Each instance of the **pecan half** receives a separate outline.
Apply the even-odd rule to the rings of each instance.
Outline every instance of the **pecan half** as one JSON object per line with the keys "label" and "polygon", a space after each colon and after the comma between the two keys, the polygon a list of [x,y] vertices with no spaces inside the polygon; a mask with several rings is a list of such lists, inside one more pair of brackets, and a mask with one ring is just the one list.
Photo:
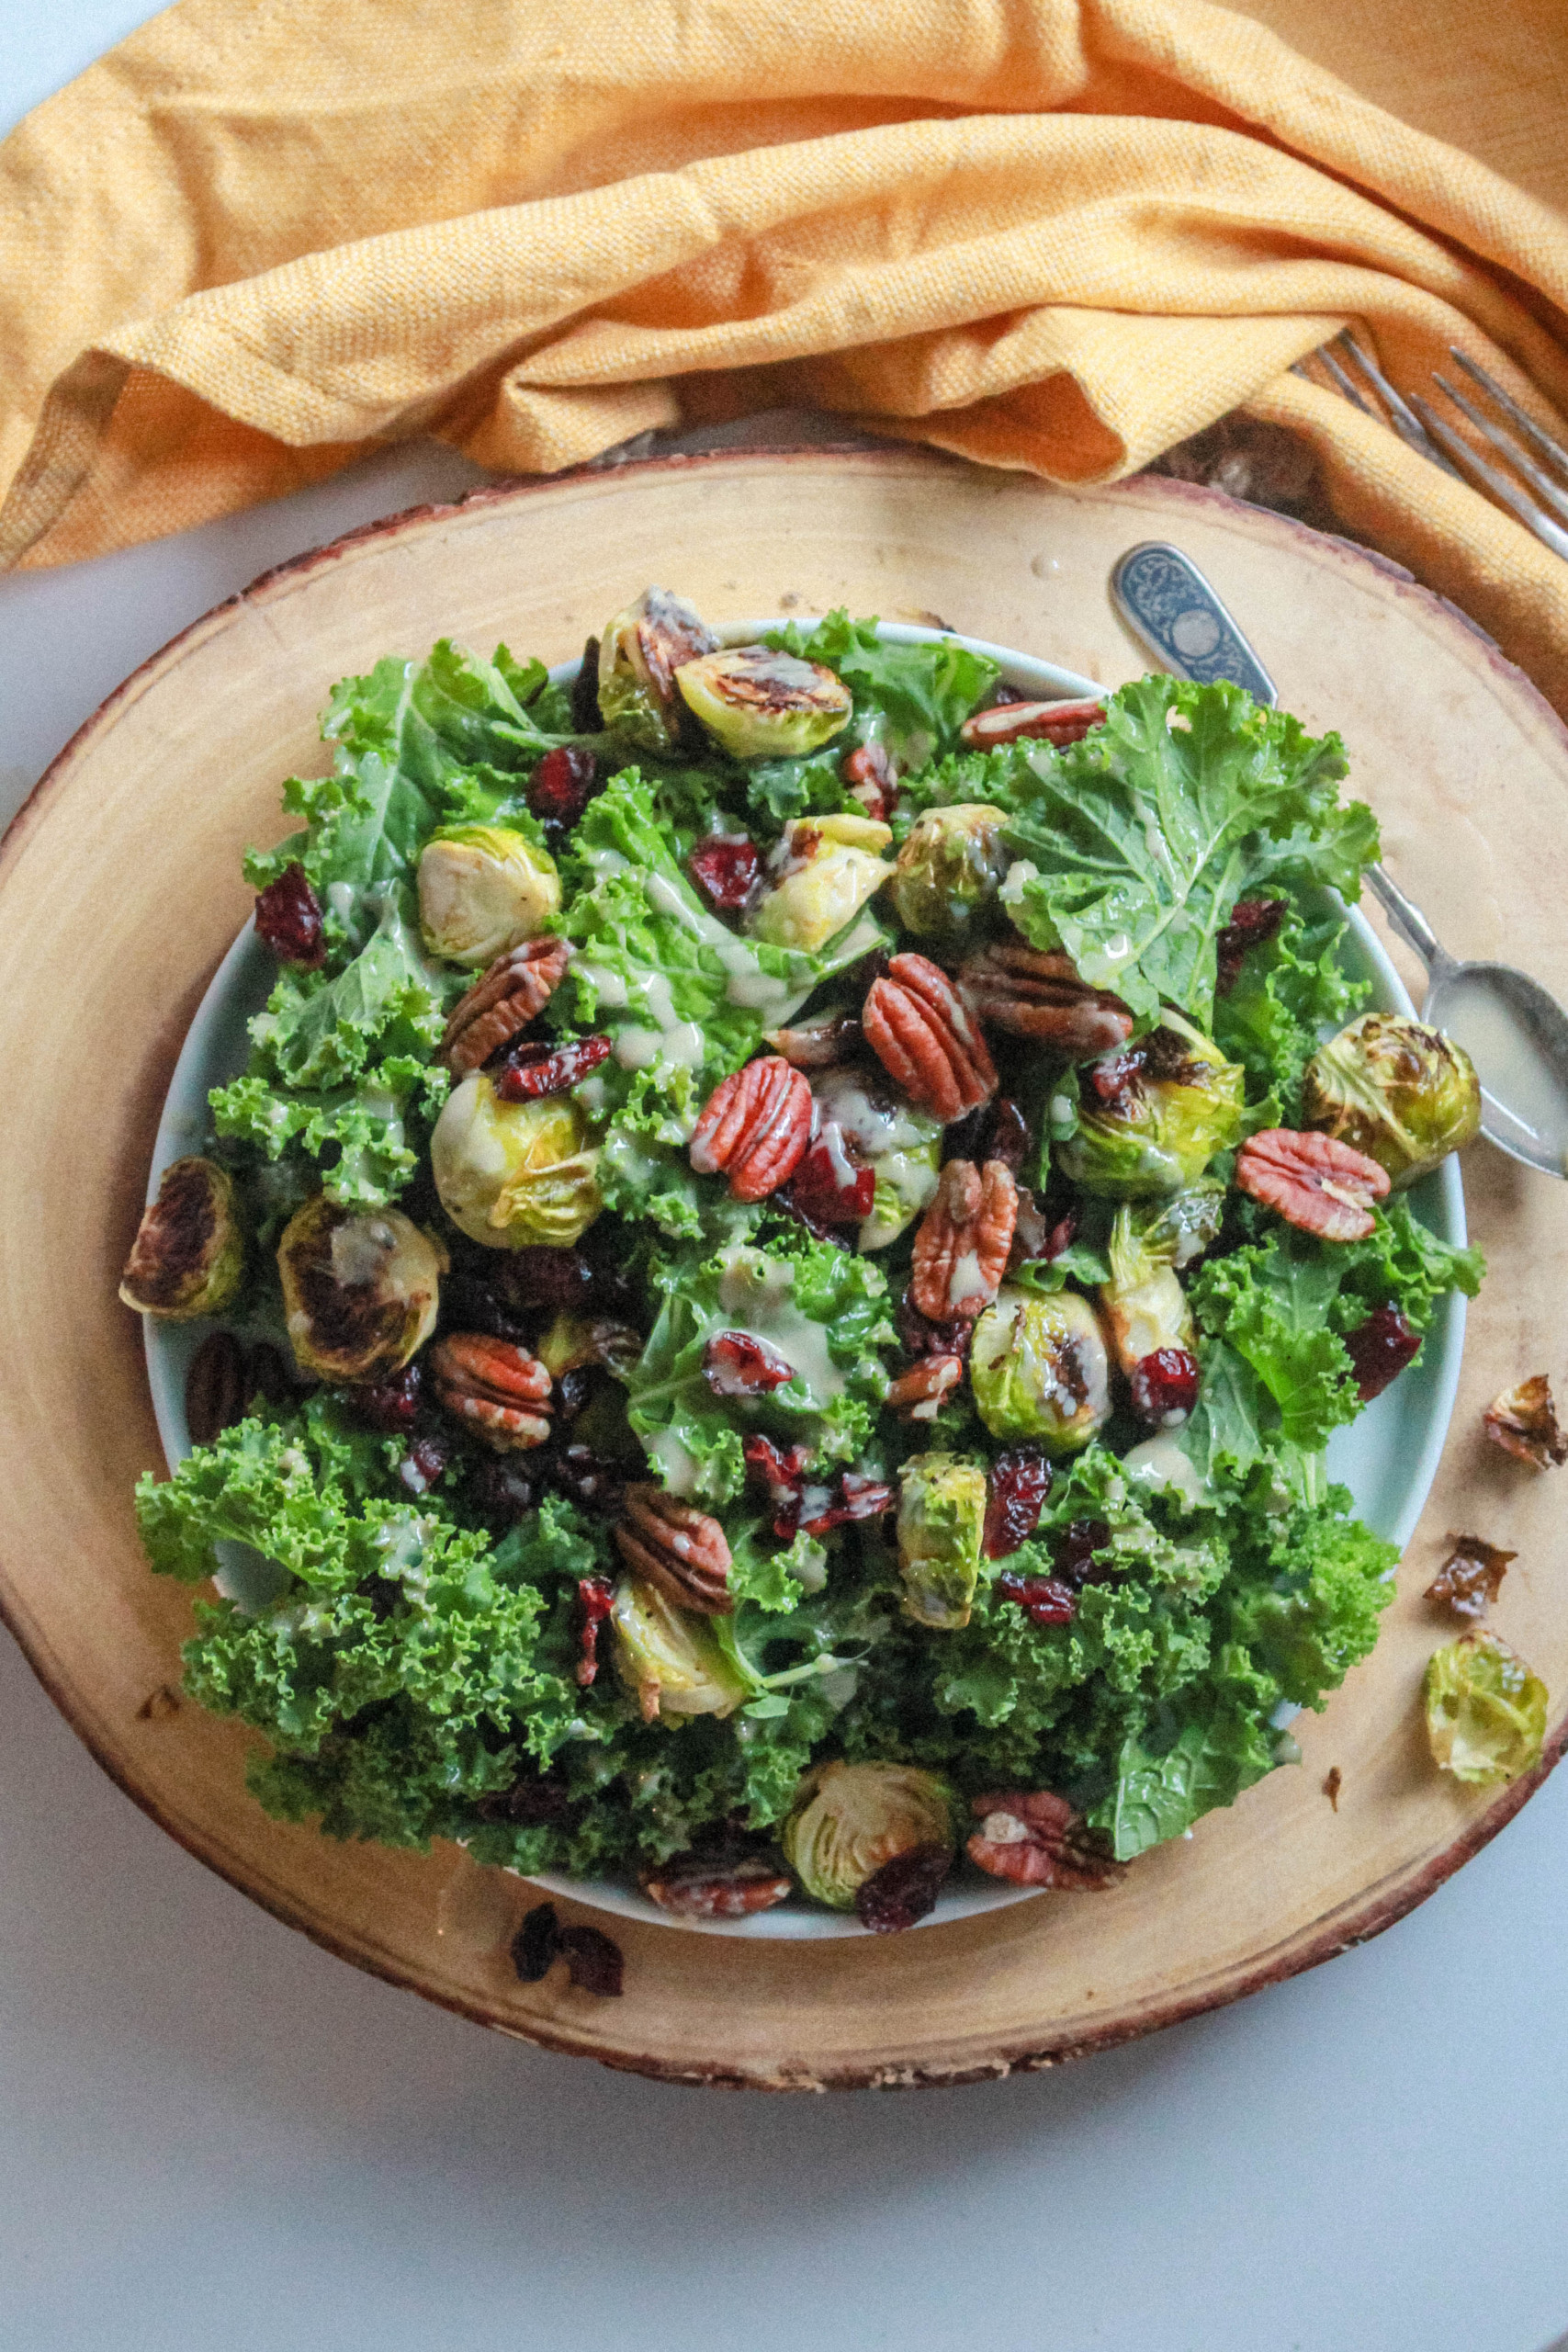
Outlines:
{"label": "pecan half", "polygon": [[478,1333],[457,1333],[441,1340],[428,1351],[429,1371],[439,1403],[496,1451],[528,1450],[543,1444],[550,1435],[551,1375],[544,1364],[515,1343]]}
{"label": "pecan half", "polygon": [[564,940],[542,937],[525,941],[498,956],[457,1004],[447,1023],[435,1057],[460,1077],[479,1067],[541,1012],[566,971],[570,951]]}
{"label": "pecan half", "polygon": [[973,1801],[972,1811],[981,1824],[966,1843],[967,1855],[984,1871],[1011,1883],[1069,1891],[1103,1891],[1124,1874],[1124,1867],[1112,1860],[1066,1800],[1047,1792],[1014,1792],[980,1795]]}
{"label": "pecan half", "polygon": [[1557,1421],[1548,1377],[1544,1374],[1534,1376],[1500,1394],[1485,1410],[1483,1418],[1486,1437],[1514,1457],[1540,1468],[1561,1465],[1568,1456],[1568,1442]]}
{"label": "pecan half", "polygon": [[704,1109],[690,1142],[691,1167],[701,1175],[728,1172],[731,1195],[741,1202],[760,1201],[787,1181],[806,1150],[811,1134],[812,1101],[808,1080],[779,1054],[751,1061],[719,1083]]}
{"label": "pecan half", "polygon": [[775,1857],[760,1850],[730,1852],[722,1848],[711,1852],[690,1850],[639,1873],[643,1892],[661,1908],[679,1917],[700,1918],[737,1918],[754,1915],[784,1902],[793,1891],[793,1880]]}
{"label": "pecan half", "polygon": [[1496,1599],[1508,1565],[1518,1555],[1475,1536],[1450,1533],[1450,1554],[1424,1594],[1427,1600],[1446,1606],[1461,1618],[1482,1619]]}
{"label": "pecan half", "polygon": [[221,1329],[208,1334],[191,1361],[184,1391],[187,1426],[193,1444],[210,1444],[222,1430],[243,1419],[247,1404],[245,1358],[240,1343],[231,1333]]}
{"label": "pecan half", "polygon": [[731,1614],[735,1604],[728,1585],[732,1555],[719,1521],[650,1482],[627,1486],[624,1500],[625,1519],[613,1530],[615,1544],[627,1567],[656,1588],[676,1607],[708,1615]]}
{"label": "pecan half", "polygon": [[982,1033],[945,974],[926,957],[907,952],[892,958],[886,975],[876,979],[867,993],[861,1017],[864,1037],[893,1079],[915,1101],[948,1124],[976,1108],[995,1092],[998,1080]]}
{"label": "pecan half", "polygon": [[1001,1161],[987,1161],[982,1170],[967,1160],[953,1159],[942,1168],[936,1195],[924,1215],[914,1243],[911,1295],[916,1309],[932,1322],[977,1317],[994,1298],[1007,1267],[1017,1214],[1017,1187],[1010,1172]]}
{"label": "pecan half", "polygon": [[942,1354],[925,1357],[889,1385],[886,1399],[886,1406],[911,1422],[933,1419],[943,1399],[957,1386],[963,1377],[964,1363],[958,1354]]}
{"label": "pecan half", "polygon": [[1106,707],[1098,697],[1068,698],[1000,704],[974,714],[962,725],[961,737],[966,747],[990,751],[1021,739],[1042,739],[1059,749],[1081,740],[1092,727],[1104,722]]}
{"label": "pecan half", "polygon": [[1021,941],[994,942],[964,963],[958,977],[964,997],[981,1020],[1006,1034],[1040,1042],[1070,1061],[1092,1059],[1122,1045],[1132,1033],[1134,1019],[1127,1006],[1116,996],[1081,982],[1069,956],[1038,951]]}
{"label": "pecan half", "polygon": [[1384,1198],[1391,1188],[1388,1174],[1374,1159],[1319,1133],[1271,1128],[1252,1136],[1240,1148],[1234,1177],[1238,1189],[1273,1209],[1290,1224],[1328,1240],[1360,1240],[1374,1232],[1372,1204]]}

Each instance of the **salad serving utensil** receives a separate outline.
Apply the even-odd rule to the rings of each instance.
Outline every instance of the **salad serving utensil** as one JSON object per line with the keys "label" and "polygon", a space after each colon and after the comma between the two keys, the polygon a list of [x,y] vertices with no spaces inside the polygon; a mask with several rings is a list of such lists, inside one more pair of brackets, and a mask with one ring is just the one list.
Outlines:
{"label": "salad serving utensil", "polygon": [[[1404,895],[1381,863],[1368,867],[1366,879],[1398,934],[1422,960],[1429,979],[1421,1017],[1461,1044],[1475,1066],[1483,1091],[1483,1134],[1497,1148],[1523,1164],[1559,1177],[1568,1176],[1568,1014],[1543,986],[1518,969],[1495,961],[1457,959],[1442,945],[1421,910]],[[1173,544],[1146,540],[1125,551],[1111,568],[1111,592],[1117,609],[1142,643],[1174,674],[1202,683],[1227,678],[1271,707],[1279,702],[1276,685],[1235,619],[1198,566]]]}

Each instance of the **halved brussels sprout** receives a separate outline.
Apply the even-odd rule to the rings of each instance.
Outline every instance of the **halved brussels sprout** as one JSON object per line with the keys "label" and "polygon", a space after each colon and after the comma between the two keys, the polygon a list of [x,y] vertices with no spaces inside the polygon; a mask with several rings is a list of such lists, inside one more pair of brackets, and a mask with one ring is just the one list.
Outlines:
{"label": "halved brussels sprout", "polygon": [[960,804],[931,809],[912,827],[898,854],[888,893],[899,923],[907,932],[957,945],[973,934],[976,918],[995,900],[1010,860],[1000,838],[1006,813],[988,804]]}
{"label": "halved brussels sprout", "polygon": [[852,1910],[860,1887],[890,1860],[918,1846],[937,1844],[954,1849],[955,1803],[945,1783],[934,1774],[911,1766],[885,1763],[849,1764],[836,1759],[818,1766],[803,1779],[779,1839],[784,1855],[807,1893],[834,1909]]}
{"label": "halved brussels sprout", "polygon": [[748,1684],[715,1635],[712,1619],[675,1608],[659,1590],[640,1578],[627,1577],[616,1587],[611,1611],[614,1663],[623,1683],[637,1692],[646,1722],[660,1716],[728,1715],[748,1696]]}
{"label": "halved brussels sprout", "polygon": [[195,1156],[176,1159],[164,1171],[157,1199],[145,1209],[118,1292],[125,1305],[163,1320],[180,1321],[217,1313],[237,1292],[243,1273],[245,1243],[233,1184],[224,1170],[204,1157]]}
{"label": "halved brussels sprout", "polygon": [[1043,1295],[1005,1285],[976,1323],[971,1351],[971,1385],[979,1417],[992,1435],[1003,1439],[1035,1439],[1054,1456],[1080,1451],[1111,1416],[1109,1354],[1099,1321],[1089,1302],[1072,1290]]}
{"label": "halved brussels sprout", "polygon": [[1468,1633],[1432,1654],[1424,1680],[1428,1742],[1436,1763],[1463,1782],[1474,1785],[1496,1785],[1514,1780],[1539,1763],[1544,1741],[1549,1695],[1545,1685],[1509,1646],[1491,1632]]}
{"label": "halved brussels sprout", "polygon": [[937,1630],[957,1630],[968,1623],[979,1569],[987,1497],[985,1467],[942,1452],[911,1456],[901,1468],[897,1532],[905,1613],[918,1623]]}
{"label": "halved brussels sprout", "polygon": [[1175,1270],[1201,1252],[1218,1234],[1224,1213],[1224,1187],[1214,1179],[1204,1179],[1166,1202],[1140,1205],[1125,1203],[1117,1211],[1108,1249],[1112,1278],[1100,1288],[1100,1306],[1119,1364],[1129,1377],[1145,1357],[1162,1349],[1194,1350],[1194,1324]]}
{"label": "halved brussels sprout", "polygon": [[808,756],[842,729],[852,711],[852,695],[832,671],[789,653],[753,645],[715,651],[683,663],[675,673],[675,685],[689,708],[725,750],[737,759]]}
{"label": "halved brussels sprout", "polygon": [[559,1312],[535,1350],[538,1359],[558,1383],[570,1372],[598,1364],[621,1377],[642,1351],[643,1340],[636,1329],[607,1317]]}
{"label": "halved brussels sprout", "polygon": [[598,653],[598,704],[605,728],[638,749],[659,752],[673,750],[677,737],[675,672],[685,664],[717,649],[718,639],[691,605],[653,585],[604,627]]}
{"label": "halved brussels sprout", "polygon": [[277,1251],[288,1338],[301,1371],[333,1384],[366,1384],[385,1380],[406,1364],[434,1329],[437,1318],[440,1280],[449,1263],[445,1248],[397,1209],[355,1212],[317,1194],[297,1212],[284,1230]]}
{"label": "halved brussels sprout", "polygon": [[514,1103],[501,1100],[487,1071],[473,1071],[449,1096],[430,1141],[432,1168],[441,1203],[465,1235],[487,1247],[513,1250],[535,1244],[571,1246],[598,1215],[603,1204],[596,1176],[598,1150],[588,1146],[589,1121],[572,1096],[561,1095]]}
{"label": "halved brussels sprout", "polygon": [[749,929],[761,940],[778,946],[815,952],[844,928],[894,871],[881,854],[891,844],[891,829],[879,821],[853,815],[833,815],[789,821],[770,862],[771,883],[750,915]]}
{"label": "halved brussels sprout", "polygon": [[1446,1035],[1404,1016],[1372,1011],[1359,1017],[1316,1052],[1303,1077],[1304,1122],[1371,1157],[1386,1170],[1395,1190],[1409,1185],[1477,1136],[1482,1113],[1480,1083],[1468,1054]]}
{"label": "halved brussels sprout", "polygon": [[864,1069],[846,1067],[825,1069],[815,1075],[812,1091],[819,1113],[818,1132],[824,1136],[834,1126],[855,1146],[862,1160],[873,1170],[875,1187],[871,1213],[858,1226],[858,1243],[863,1252],[886,1248],[931,1202],[939,1184],[943,1129],[941,1121],[919,1108],[891,1083],[878,1083]]}
{"label": "halved brussels sprout", "polygon": [[1237,1141],[1245,1100],[1245,1071],[1226,1061],[1214,1045],[1177,1012],[1166,1008],[1159,1027],[1129,1047],[1122,1048],[1074,1072],[1077,1106],[1076,1127],[1057,1143],[1056,1162],[1070,1179],[1092,1193],[1114,1199],[1145,1199],[1179,1191],[1193,1182],[1214,1155]]}
{"label": "halved brussels sprout", "polygon": [[473,824],[439,829],[432,835],[420,858],[417,876],[422,937],[429,953],[470,969],[486,966],[507,949],[536,935],[561,906],[561,885],[553,859],[517,831],[503,826]]}

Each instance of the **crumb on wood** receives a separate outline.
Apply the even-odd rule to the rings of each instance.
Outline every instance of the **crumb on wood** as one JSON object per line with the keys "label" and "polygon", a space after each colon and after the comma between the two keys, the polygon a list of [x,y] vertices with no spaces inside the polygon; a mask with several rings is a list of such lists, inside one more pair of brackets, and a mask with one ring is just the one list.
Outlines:
{"label": "crumb on wood", "polygon": [[1336,1765],[1328,1772],[1322,1785],[1324,1793],[1328,1799],[1334,1811],[1337,1814],[1339,1795],[1342,1785],[1342,1772]]}

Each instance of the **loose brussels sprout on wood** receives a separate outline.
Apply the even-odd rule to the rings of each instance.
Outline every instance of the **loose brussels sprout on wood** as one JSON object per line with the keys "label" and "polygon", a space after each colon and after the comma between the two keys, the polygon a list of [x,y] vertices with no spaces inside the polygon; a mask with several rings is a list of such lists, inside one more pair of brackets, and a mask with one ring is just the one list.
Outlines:
{"label": "loose brussels sprout on wood", "polygon": [[277,1252],[288,1337],[301,1371],[333,1384],[369,1384],[386,1380],[406,1364],[434,1329],[438,1313],[440,1278],[449,1267],[446,1249],[397,1209],[353,1212],[318,1194],[299,1209],[285,1229]]}
{"label": "loose brussels sprout on wood", "polygon": [[1405,1016],[1372,1011],[1358,1018],[1316,1052],[1304,1075],[1303,1097],[1305,1123],[1377,1160],[1397,1190],[1410,1184],[1477,1136],[1482,1118],[1481,1088],[1466,1051],[1443,1034]]}
{"label": "loose brussels sprout on wood", "polygon": [[1509,1646],[1490,1631],[1465,1634],[1434,1653],[1426,1669],[1425,1694],[1428,1737],[1435,1762],[1467,1785],[1496,1785],[1514,1780],[1539,1763],[1543,1747],[1549,1695],[1545,1685]]}
{"label": "loose brussels sprout on wood", "polygon": [[675,686],[694,715],[732,757],[742,760],[810,755],[841,730],[852,712],[852,695],[832,671],[788,653],[755,645],[716,651],[682,664],[675,673]]}
{"label": "loose brussels sprout on wood", "polygon": [[468,1075],[446,1101],[431,1139],[432,1169],[442,1204],[466,1236],[490,1248],[516,1249],[538,1243],[569,1248],[596,1217],[603,1204],[596,1177],[598,1152],[588,1145],[589,1125],[585,1114],[570,1095],[513,1103],[502,1100],[489,1073],[481,1069]]}
{"label": "loose brussels sprout on wood", "polygon": [[971,1351],[971,1382],[977,1412],[991,1435],[1003,1439],[1035,1439],[1054,1456],[1081,1451],[1110,1416],[1109,1355],[1098,1318],[1087,1300],[1070,1290],[1044,1295],[1005,1286],[976,1323]]}
{"label": "loose brussels sprout on wood", "polygon": [[780,1839],[786,1859],[807,1894],[836,1909],[852,1910],[860,1887],[894,1858],[917,1847],[935,1844],[955,1849],[955,1804],[943,1781],[913,1766],[879,1763],[850,1764],[836,1760],[818,1766],[803,1780]]}
{"label": "loose brussels sprout on wood", "polygon": [[598,652],[598,704],[605,727],[637,749],[658,752],[672,751],[677,740],[676,671],[685,664],[717,649],[718,639],[692,605],[658,587],[651,587],[605,626]]}
{"label": "loose brussels sprout on wood", "polygon": [[144,1211],[118,1292],[125,1305],[163,1320],[180,1321],[217,1313],[237,1292],[243,1273],[245,1245],[233,1186],[226,1171],[209,1159],[195,1155],[174,1161],[164,1172],[157,1199]]}
{"label": "loose brussels sprout on wood", "polygon": [[901,1468],[897,1533],[905,1613],[919,1624],[937,1630],[959,1630],[968,1623],[979,1569],[987,1497],[985,1467],[942,1452],[910,1457]]}
{"label": "loose brussels sprout on wood", "polygon": [[882,854],[891,843],[891,829],[879,821],[852,815],[835,815],[790,821],[770,863],[771,882],[751,915],[749,927],[757,938],[777,946],[815,952],[842,930],[894,871]]}
{"label": "loose brussels sprout on wood", "polygon": [[418,885],[422,936],[429,953],[469,969],[486,966],[510,948],[536,935],[561,906],[561,885],[552,858],[514,829],[478,824],[440,829],[432,835],[419,860]]}
{"label": "loose brussels sprout on wood", "polygon": [[1111,1280],[1100,1290],[1100,1305],[1119,1364],[1130,1377],[1143,1360],[1162,1349],[1193,1350],[1193,1321],[1175,1270],[1204,1249],[1218,1234],[1224,1212],[1224,1187],[1215,1180],[1204,1179],[1167,1202],[1144,1205],[1123,1204],[1117,1212],[1109,1246]]}
{"label": "loose brussels sprout on wood", "polygon": [[906,931],[958,947],[973,934],[977,918],[994,902],[1010,860],[1000,838],[1005,812],[988,804],[962,804],[931,809],[916,823],[898,852],[889,893],[899,923]]}
{"label": "loose brussels sprout on wood", "polygon": [[1145,1199],[1176,1192],[1192,1183],[1214,1155],[1237,1141],[1245,1099],[1245,1073],[1180,1014],[1166,1008],[1159,1027],[1137,1042],[1076,1072],[1077,1111],[1075,1129],[1057,1143],[1056,1159],[1065,1174],[1089,1193],[1112,1199]]}
{"label": "loose brussels sprout on wood", "polygon": [[622,1681],[637,1694],[644,1719],[651,1722],[660,1715],[727,1717],[747,1697],[748,1686],[714,1634],[712,1620],[674,1607],[660,1591],[641,1578],[627,1577],[617,1586],[611,1611],[614,1662]]}

